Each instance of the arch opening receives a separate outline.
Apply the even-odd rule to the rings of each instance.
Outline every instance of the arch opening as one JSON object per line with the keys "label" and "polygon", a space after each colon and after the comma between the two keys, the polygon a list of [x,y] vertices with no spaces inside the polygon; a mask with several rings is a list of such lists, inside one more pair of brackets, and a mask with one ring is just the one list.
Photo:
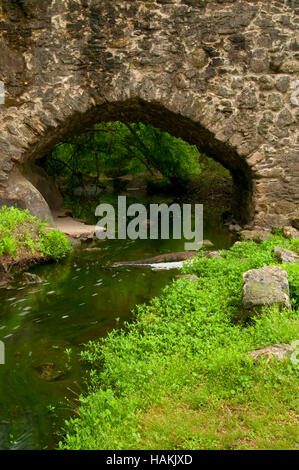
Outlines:
{"label": "arch opening", "polygon": [[60,142],[68,138],[85,133],[97,123],[120,121],[124,123],[140,122],[146,125],[151,125],[187,142],[197,147],[199,151],[219,163],[231,173],[233,185],[231,201],[231,210],[233,219],[242,225],[250,223],[252,216],[252,177],[250,168],[244,159],[237,154],[233,148],[219,140],[208,130],[195,121],[172,112],[155,102],[150,103],[135,99],[121,102],[109,103],[97,106],[83,114],[79,113],[75,114],[56,128],[49,128],[43,136],[27,154],[24,158],[20,167],[20,171],[40,193],[50,206],[55,207],[55,204],[59,204],[57,193],[53,195],[53,182],[45,183],[45,174],[35,165],[35,161],[45,156]]}

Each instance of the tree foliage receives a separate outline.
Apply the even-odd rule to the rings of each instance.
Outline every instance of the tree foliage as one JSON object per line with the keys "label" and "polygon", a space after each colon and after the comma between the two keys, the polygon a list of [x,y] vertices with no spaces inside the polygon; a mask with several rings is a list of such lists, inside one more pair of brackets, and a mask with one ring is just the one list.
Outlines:
{"label": "tree foliage", "polygon": [[7,255],[9,257],[15,260],[18,260],[35,254],[39,254],[44,257],[56,260],[62,259],[70,253],[72,249],[70,242],[64,234],[57,230],[47,230],[47,224],[39,219],[31,215],[28,210],[23,210],[13,207],[2,206],[0,209],[0,257]]}
{"label": "tree foliage", "polygon": [[98,124],[81,135],[67,139],[56,146],[46,160],[46,170],[54,176],[61,174],[66,175],[72,185],[80,184],[83,176],[93,177],[97,179],[101,177],[115,177],[130,173],[131,174],[146,171],[152,174],[159,172],[171,181],[186,180],[191,174],[199,174],[201,170],[201,165],[199,161],[200,154],[195,146],[190,145],[181,139],[174,137],[151,125],[145,125],[141,123],[124,123],[118,121]]}

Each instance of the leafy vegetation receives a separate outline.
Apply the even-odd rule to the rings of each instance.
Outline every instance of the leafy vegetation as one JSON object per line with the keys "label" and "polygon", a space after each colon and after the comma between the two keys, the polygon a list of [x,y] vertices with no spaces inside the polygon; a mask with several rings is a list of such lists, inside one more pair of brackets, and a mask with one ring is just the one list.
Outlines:
{"label": "leafy vegetation", "polygon": [[141,123],[124,123],[117,121],[115,122],[97,124],[87,132],[77,137],[65,140],[55,148],[43,163],[46,167],[47,172],[55,176],[62,174],[66,175],[70,185],[82,184],[82,176],[92,176],[98,180],[102,177],[115,177],[127,174],[133,174],[146,171],[153,175],[157,171],[170,181],[186,180],[191,174],[196,175],[200,173],[202,164],[199,162],[202,157],[195,146],[190,145],[186,142],[150,125],[145,125]]}
{"label": "leafy vegetation", "polygon": [[290,278],[292,310],[279,311],[275,308],[265,308],[262,314],[245,323],[237,322],[241,311],[242,275],[245,270],[276,264],[272,248],[277,245],[298,251],[298,243],[275,236],[263,243],[244,242],[223,253],[223,259],[207,259],[200,253],[194,262],[185,264],[184,273],[195,273],[200,279],[192,282],[186,279],[177,280],[165,288],[162,295],[152,300],[149,305],[138,305],[134,322],[126,324],[124,329],[111,332],[105,340],[90,342],[81,357],[91,364],[89,395],[81,397],[79,416],[66,422],[65,437],[59,448],[66,449],[294,449],[298,446],[296,412],[298,389],[298,366],[290,361],[254,361],[246,354],[251,350],[275,343],[289,343],[298,338],[299,265],[283,265]]}
{"label": "leafy vegetation", "polygon": [[131,183],[138,188],[141,186],[146,189],[148,195],[156,195],[171,196],[177,199],[184,198],[183,202],[203,201],[208,200],[218,207],[222,207],[224,212],[230,209],[231,195],[231,176],[228,170],[214,160],[200,153],[196,147],[191,145],[186,142],[150,125],[145,125],[141,123],[124,123],[117,121],[97,124],[81,135],[66,139],[55,147],[52,152],[38,162],[56,181],[63,196],[65,207],[71,209],[74,217],[90,219],[90,214],[94,213],[94,200],[98,206],[99,196],[102,203],[111,192],[120,193],[126,191],[127,186]]}
{"label": "leafy vegetation", "polygon": [[7,256],[17,261],[21,259],[29,257],[33,255],[37,255],[57,260],[65,257],[71,250],[71,244],[64,234],[57,230],[46,230],[47,224],[31,215],[28,210],[23,211],[16,208],[3,206],[0,210],[0,256]]}

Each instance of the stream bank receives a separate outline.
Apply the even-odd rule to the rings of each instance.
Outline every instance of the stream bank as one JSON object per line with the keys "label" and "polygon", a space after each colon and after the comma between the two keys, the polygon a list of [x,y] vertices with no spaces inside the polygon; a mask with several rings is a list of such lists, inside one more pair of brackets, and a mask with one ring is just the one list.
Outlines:
{"label": "stream bank", "polygon": [[53,261],[57,261],[63,259],[71,252],[72,248],[70,243],[66,236],[58,230],[49,230],[47,224],[36,218],[31,215],[28,210],[24,211],[16,208],[4,206],[0,208],[0,288],[4,288],[9,281],[13,279],[13,274],[18,273],[33,265]]}
{"label": "stream bank", "polygon": [[81,405],[63,430],[61,449],[104,450],[177,450],[296,449],[298,445],[298,422],[296,396],[298,388],[298,360],[293,360],[286,354],[264,360],[254,356],[279,346],[294,351],[299,335],[298,309],[299,305],[299,264],[282,264],[290,285],[291,309],[269,304],[257,313],[252,311],[249,319],[240,322],[240,315],[243,310],[242,293],[243,273],[278,264],[274,247],[299,251],[298,241],[272,235],[258,244],[253,241],[236,243],[219,257],[206,258],[200,255],[184,267],[185,276],[165,287],[160,295],[145,305],[139,305],[133,322],[127,323],[121,331],[114,330],[107,338],[89,342],[81,356],[90,364],[92,371],[89,377],[89,391],[82,397]]}
{"label": "stream bank", "polygon": [[[35,285],[16,285],[13,290],[2,290],[0,298],[0,339],[5,343],[6,364],[0,366],[0,382],[3,386],[0,398],[0,449],[32,449],[55,448],[58,444],[64,420],[70,417],[78,406],[78,398],[81,393],[86,393],[86,380],[89,368],[80,360],[79,353],[89,341],[105,338],[110,331],[122,327],[125,321],[131,321],[134,317],[135,306],[148,302],[159,293],[177,274],[177,270],[155,272],[146,267],[112,266],[117,262],[150,258],[167,253],[182,252],[185,240],[116,240],[96,241],[91,240],[74,248],[73,252],[58,263],[36,265],[29,272],[40,277],[42,282]],[[219,224],[219,217],[208,217],[215,210],[211,208],[204,226],[204,237],[214,243],[213,249],[228,248],[234,242],[231,234]],[[90,205],[83,216],[90,224],[94,223],[94,207]],[[109,196],[111,204],[114,199]]]}

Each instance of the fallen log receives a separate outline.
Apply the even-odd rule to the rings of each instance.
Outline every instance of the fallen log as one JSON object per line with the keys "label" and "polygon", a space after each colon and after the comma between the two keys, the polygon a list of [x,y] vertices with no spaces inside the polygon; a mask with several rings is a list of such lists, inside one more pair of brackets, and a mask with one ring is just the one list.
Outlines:
{"label": "fallen log", "polygon": [[187,251],[189,252],[184,252],[170,253],[158,255],[154,257],[139,260],[129,261],[122,261],[114,263],[114,266],[125,266],[153,264],[159,263],[179,261],[185,261],[185,260],[193,258],[199,254],[199,252],[197,251]]}

